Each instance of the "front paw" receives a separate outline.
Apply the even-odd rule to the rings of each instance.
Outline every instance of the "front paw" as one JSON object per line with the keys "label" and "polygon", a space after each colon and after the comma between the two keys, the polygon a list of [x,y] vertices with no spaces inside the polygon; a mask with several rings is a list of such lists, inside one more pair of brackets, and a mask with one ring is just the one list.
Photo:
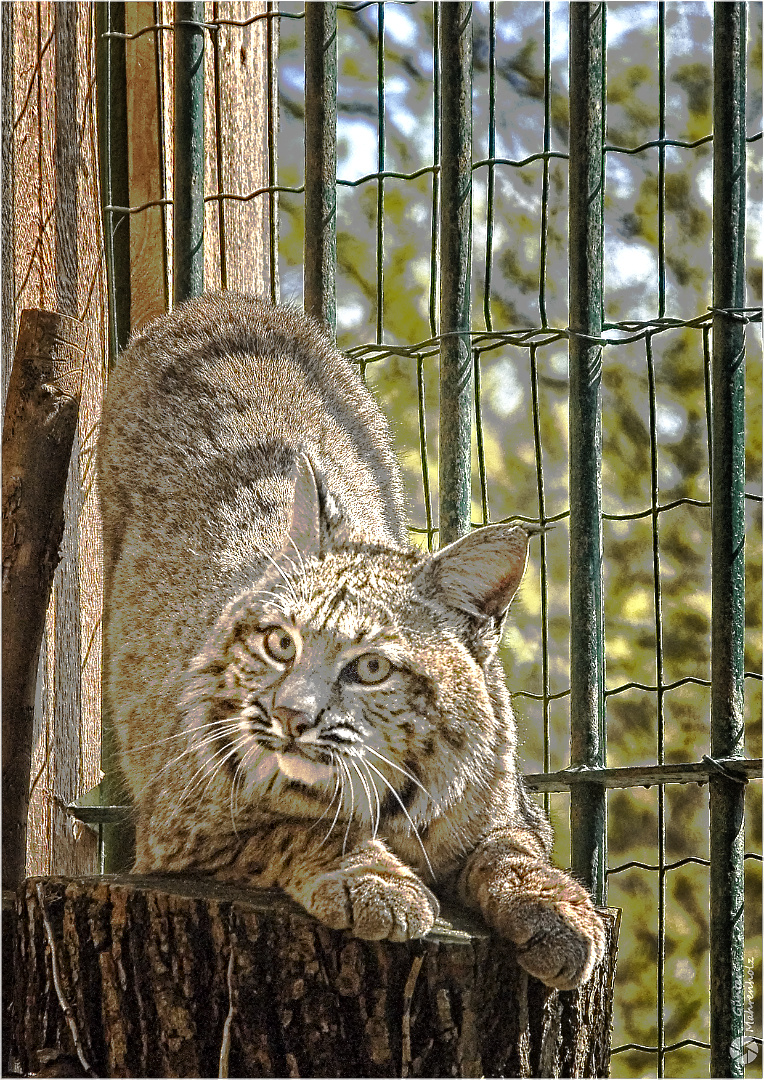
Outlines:
{"label": "front paw", "polygon": [[372,940],[404,941],[422,936],[431,929],[439,910],[437,898],[414,876],[391,873],[382,873],[361,867],[328,872],[316,879],[308,895],[299,897],[307,910],[323,923],[335,929],[348,929],[357,937]]}
{"label": "front paw", "polygon": [[503,898],[503,902],[491,912],[491,922],[501,934],[516,943],[518,963],[529,973],[549,986],[562,990],[570,990],[587,981],[604,953],[605,933],[602,922],[585,890],[565,873],[549,866],[540,866],[536,874],[535,887]]}

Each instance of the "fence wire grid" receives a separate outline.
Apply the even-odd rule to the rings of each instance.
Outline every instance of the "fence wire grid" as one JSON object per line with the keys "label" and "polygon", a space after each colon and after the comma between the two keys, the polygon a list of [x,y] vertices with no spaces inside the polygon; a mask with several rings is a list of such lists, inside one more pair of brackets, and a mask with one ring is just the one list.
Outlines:
{"label": "fence wire grid", "polygon": [[[167,303],[233,282],[232,224],[242,208],[257,206],[264,244],[262,292],[301,305],[324,321],[378,395],[394,425],[409,492],[414,540],[430,548],[489,522],[516,520],[543,526],[505,639],[504,656],[520,726],[529,788],[542,794],[556,827],[556,861],[571,866],[599,900],[623,908],[612,1069],[620,1076],[761,1076],[761,895],[760,787],[761,767],[761,239],[757,219],[744,209],[760,202],[761,83],[761,3],[441,3],[368,0],[360,3],[265,4],[153,3],[153,22],[127,33],[123,3],[97,4],[102,181],[113,356],[131,329],[130,218],[159,213]],[[262,182],[252,190],[225,188],[219,149],[226,132],[242,122],[227,113],[220,89],[224,61],[256,25],[264,26],[265,73],[261,116],[245,120],[267,134]],[[125,55],[147,33],[155,40],[161,198],[131,203]],[[184,56],[184,85],[174,87],[167,46]],[[216,166],[205,177],[204,156],[212,144]]]}

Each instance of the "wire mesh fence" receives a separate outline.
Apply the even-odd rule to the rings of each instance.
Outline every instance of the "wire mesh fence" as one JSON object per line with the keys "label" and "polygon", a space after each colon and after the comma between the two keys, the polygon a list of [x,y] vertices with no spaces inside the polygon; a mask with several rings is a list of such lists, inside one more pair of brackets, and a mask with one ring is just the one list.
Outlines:
{"label": "wire mesh fence", "polygon": [[[232,214],[250,210],[262,252],[250,281],[271,297],[301,304],[324,320],[379,395],[397,432],[412,510],[412,537],[431,548],[483,523],[517,519],[543,526],[505,644],[505,661],[521,728],[530,789],[542,793],[557,829],[557,860],[572,867],[601,900],[624,909],[616,1005],[613,1075],[700,1075],[761,1076],[761,1033],[750,1024],[744,1007],[761,993],[759,789],[746,781],[760,776],[761,373],[759,236],[754,221],[746,234],[745,201],[760,198],[758,131],[744,120],[761,115],[761,5],[735,4],[375,3],[302,4],[155,3],[145,25],[125,27],[122,4],[99,5],[105,218],[115,349],[131,326],[129,221],[161,213],[164,290],[176,302],[202,288],[239,285]],[[153,36],[160,117],[156,196],[138,203],[126,186],[128,133],[119,113],[129,91],[123,51]],[[250,189],[222,163],[225,133],[243,120],[221,91],[229,66],[258,32],[262,62],[261,109],[246,125],[247,146],[260,160]],[[171,74],[178,61],[190,83],[180,87]]]}

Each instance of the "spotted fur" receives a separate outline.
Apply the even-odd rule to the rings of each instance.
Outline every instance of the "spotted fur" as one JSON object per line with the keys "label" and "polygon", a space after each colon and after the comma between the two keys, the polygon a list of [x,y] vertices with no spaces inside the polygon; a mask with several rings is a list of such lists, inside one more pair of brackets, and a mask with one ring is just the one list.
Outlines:
{"label": "spotted fur", "polygon": [[438,912],[437,894],[455,894],[516,943],[521,964],[550,985],[569,988],[587,978],[603,949],[603,928],[583,888],[549,863],[551,829],[523,788],[516,761],[514,720],[497,653],[504,619],[525,567],[529,532],[517,526],[488,526],[430,556],[407,543],[401,481],[385,420],[357,374],[310,318],[236,293],[209,294],[166,315],[133,338],[109,383],[99,441],[100,485],[105,536],[106,689],[137,824],[137,872],[192,871],[262,886],[280,886],[323,922],[363,937],[402,940],[428,932]]}

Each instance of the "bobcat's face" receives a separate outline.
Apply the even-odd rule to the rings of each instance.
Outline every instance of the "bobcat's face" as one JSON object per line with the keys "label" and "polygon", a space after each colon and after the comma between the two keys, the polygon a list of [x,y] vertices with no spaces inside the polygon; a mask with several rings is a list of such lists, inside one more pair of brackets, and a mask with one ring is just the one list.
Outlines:
{"label": "bobcat's face", "polygon": [[476,770],[495,743],[496,720],[480,663],[458,632],[459,619],[447,626],[437,604],[419,594],[415,581],[421,557],[390,552],[371,555],[332,555],[289,568],[274,564],[256,589],[239,598],[220,619],[215,638],[195,662],[185,701],[189,734],[209,770],[225,769],[230,779],[237,822],[246,823],[247,808],[276,810],[301,817],[324,818],[328,824],[353,820],[375,835],[381,823],[417,831],[461,797],[469,770]]}

